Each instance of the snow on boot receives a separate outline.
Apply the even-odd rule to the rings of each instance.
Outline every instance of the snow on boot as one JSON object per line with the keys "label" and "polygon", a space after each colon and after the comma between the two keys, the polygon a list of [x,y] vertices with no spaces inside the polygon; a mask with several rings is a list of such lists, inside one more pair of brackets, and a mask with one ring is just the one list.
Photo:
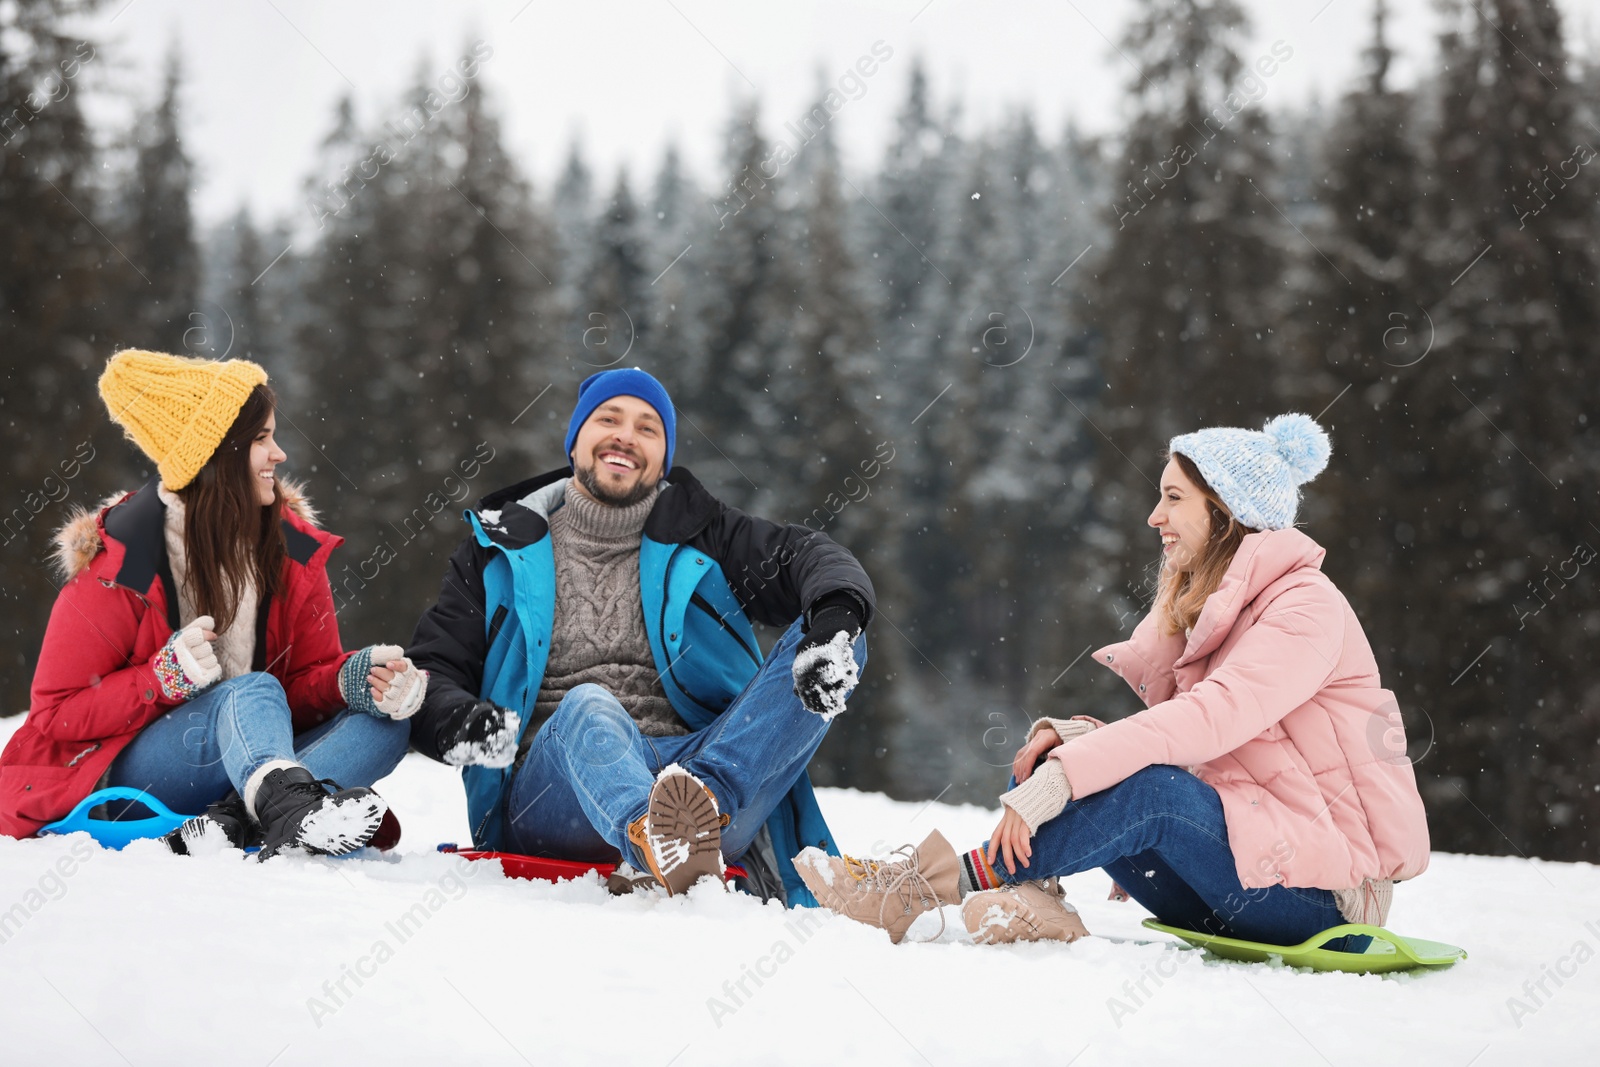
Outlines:
{"label": "snow on boot", "polygon": [[378,832],[388,805],[369,788],[342,789],[330,779],[317,780],[302,766],[288,766],[269,771],[255,794],[255,814],[265,837],[258,859],[264,860],[287,848],[300,848],[312,853],[341,855],[364,847]]}
{"label": "snow on boot", "polygon": [[662,770],[650,792],[647,812],[628,827],[629,838],[643,856],[650,871],[670,896],[681,894],[702,877],[713,876],[722,881],[726,869],[721,855],[720,834],[728,819],[719,813],[715,798],[699,779],[676,764],[671,764]]}
{"label": "snow on boot", "polygon": [[654,875],[646,871],[640,871],[625,862],[617,865],[611,874],[607,876],[605,884],[608,891],[615,896],[626,896],[640,890],[657,891],[661,884]]}
{"label": "snow on boot", "polygon": [[923,913],[960,900],[960,860],[941,832],[934,830],[914,852],[908,844],[895,851],[905,858],[893,861],[862,860],[849,856],[831,856],[816,847],[806,847],[795,859],[796,871],[820,903],[837,913],[887,931],[893,943],[899,943],[917,917]]}
{"label": "snow on boot", "polygon": [[1073,941],[1088,934],[1077,912],[1066,900],[1057,877],[1046,880],[1032,880],[974,893],[963,902],[962,913],[966,927],[978,944],[991,944],[1046,940]]}
{"label": "snow on boot", "polygon": [[229,848],[241,850],[261,843],[259,830],[249,815],[241,798],[235,793],[230,793],[227,797],[210,805],[205,813],[188,820],[161,838],[176,855],[199,855],[216,853]]}

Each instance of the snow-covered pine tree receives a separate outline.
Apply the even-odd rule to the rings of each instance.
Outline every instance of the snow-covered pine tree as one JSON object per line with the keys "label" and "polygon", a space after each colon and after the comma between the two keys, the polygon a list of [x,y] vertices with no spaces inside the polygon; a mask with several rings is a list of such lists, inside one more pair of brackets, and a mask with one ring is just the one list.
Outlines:
{"label": "snow-covered pine tree", "polygon": [[725,177],[712,197],[716,221],[705,241],[704,256],[695,248],[696,284],[705,286],[706,300],[699,307],[704,348],[704,378],[689,383],[689,398],[682,406],[692,414],[692,424],[679,424],[680,447],[686,430],[693,435],[695,453],[708,472],[707,484],[730,502],[758,513],[774,513],[786,499],[786,472],[769,460],[779,420],[772,384],[792,321],[794,285],[779,194],[785,178],[773,147],[761,133],[754,102],[739,106],[728,124],[724,154]]}
{"label": "snow-covered pine tree", "polygon": [[175,45],[167,60],[160,99],[137,119],[131,135],[134,151],[133,169],[122,188],[121,222],[118,244],[131,262],[120,265],[135,275],[122,280],[126,295],[121,320],[126,346],[187,354],[186,334],[198,324],[201,264],[189,199],[194,182],[194,167],[183,144],[179,124],[182,71]]}
{"label": "snow-covered pine tree", "polygon": [[0,293],[4,293],[4,314],[0,316],[0,449],[4,449],[7,484],[0,526],[5,565],[0,600],[10,622],[0,636],[0,714],[27,708],[33,661],[56,594],[55,578],[46,561],[51,535],[73,505],[91,505],[114,486],[132,486],[142,470],[107,419],[93,383],[112,345],[126,337],[110,331],[123,305],[123,287],[145,283],[95,229],[109,230],[104,191],[94,184],[99,158],[81,108],[100,56],[101,42],[84,38],[81,21],[66,25],[79,6],[62,0],[23,0],[0,8]]}
{"label": "snow-covered pine tree", "polygon": [[[1428,311],[1416,302],[1423,182],[1419,117],[1411,94],[1388,84],[1394,54],[1386,35],[1387,4],[1377,0],[1363,80],[1342,98],[1320,153],[1319,180],[1310,188],[1325,213],[1306,230],[1316,247],[1302,249],[1296,278],[1302,279],[1290,324],[1299,374],[1290,378],[1286,399],[1292,407],[1314,415],[1326,407],[1325,423],[1339,455],[1307,498],[1306,521],[1334,551],[1325,566],[1356,607],[1386,677],[1406,669],[1400,650],[1413,627],[1393,585],[1406,548],[1395,541],[1395,505],[1404,499],[1413,429],[1408,409],[1415,389],[1437,389],[1424,362],[1433,334]],[[1426,719],[1402,702],[1413,734],[1426,738]]]}
{"label": "snow-covered pine tree", "polygon": [[624,168],[619,174],[594,228],[593,246],[579,299],[581,330],[573,355],[578,369],[589,373],[614,366],[640,366],[655,372],[651,343],[654,315],[647,231]]}
{"label": "snow-covered pine tree", "polygon": [[1600,734],[1594,649],[1600,628],[1600,586],[1583,575],[1600,537],[1595,525],[1593,480],[1599,467],[1600,321],[1593,205],[1599,138],[1581,124],[1558,8],[1542,0],[1498,0],[1483,5],[1450,5],[1441,44],[1440,121],[1431,146],[1437,182],[1425,218],[1427,270],[1418,282],[1439,334],[1406,414],[1413,440],[1394,460],[1413,476],[1396,503],[1405,513],[1396,528],[1412,618],[1438,622],[1414,627],[1405,651],[1435,668],[1408,676],[1401,691],[1432,715],[1440,748],[1429,771],[1433,817],[1448,825],[1453,847],[1497,853],[1508,846],[1529,854],[1561,855],[1591,847],[1600,801],[1570,753],[1592,750]]}
{"label": "snow-covered pine tree", "polygon": [[[794,282],[792,324],[772,386],[781,419],[766,444],[770,460],[790,487],[775,517],[821,531],[853,551],[872,575],[880,603],[893,613],[899,608],[895,575],[898,524],[886,494],[897,478],[896,453],[881,385],[885,373],[874,373],[878,357],[857,254],[848,241],[849,219],[834,125],[824,123],[800,149],[786,178],[796,202],[786,216]],[[835,724],[821,758],[826,783],[869,789],[883,789],[892,780],[891,769],[880,757],[898,716],[883,678],[895,676],[905,659],[901,643],[890,635],[872,645],[873,667],[845,719]],[[826,113],[819,96],[815,113]]]}
{"label": "snow-covered pine tree", "polygon": [[[1278,387],[1285,368],[1276,327],[1290,312],[1285,273],[1289,250],[1300,238],[1283,218],[1268,120],[1248,86],[1265,83],[1240,52],[1250,27],[1244,9],[1233,0],[1142,0],[1121,48],[1140,71],[1129,84],[1138,111],[1122,147],[1107,219],[1112,232],[1107,254],[1096,262],[1089,296],[1107,387],[1091,415],[1102,435],[1095,484],[1096,523],[1085,533],[1095,552],[1084,554],[1084,580],[1107,585],[1102,620],[1125,626],[1144,611],[1146,570],[1157,549],[1141,521],[1155,498],[1161,451],[1173,434],[1210,425],[1255,425],[1282,408]],[[1287,62],[1293,51],[1280,43],[1274,62]]]}
{"label": "snow-covered pine tree", "polygon": [[714,220],[706,199],[684,172],[677,147],[668,145],[651,187],[649,217],[643,226],[644,260],[649,270],[643,286],[650,294],[646,302],[650,312],[649,343],[639,354],[674,395],[693,396],[692,383],[702,380],[706,351],[701,339],[702,324],[698,308],[706,297],[705,288],[698,283],[701,258],[705,255]]}

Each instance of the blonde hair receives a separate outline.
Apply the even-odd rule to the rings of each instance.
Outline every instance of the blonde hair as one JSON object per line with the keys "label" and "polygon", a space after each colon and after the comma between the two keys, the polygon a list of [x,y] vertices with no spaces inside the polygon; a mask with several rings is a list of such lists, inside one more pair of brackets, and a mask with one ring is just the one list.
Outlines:
{"label": "blonde hair", "polygon": [[1189,570],[1179,571],[1162,565],[1153,608],[1167,634],[1182,634],[1191,629],[1200,616],[1207,599],[1216,591],[1244,537],[1258,531],[1237,522],[1190,458],[1180,453],[1169,452],[1167,456],[1177,462],[1180,468],[1207,501],[1209,524],[1207,543]]}

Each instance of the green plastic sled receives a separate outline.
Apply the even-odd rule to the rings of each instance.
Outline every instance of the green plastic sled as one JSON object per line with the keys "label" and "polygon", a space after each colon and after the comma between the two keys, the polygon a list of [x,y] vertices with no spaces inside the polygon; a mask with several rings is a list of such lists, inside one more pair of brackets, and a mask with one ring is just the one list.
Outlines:
{"label": "green plastic sled", "polygon": [[[1380,927],[1361,924],[1348,924],[1332,927],[1295,946],[1280,946],[1212,935],[1165,925],[1153,919],[1143,921],[1145,927],[1169,934],[1226,959],[1250,962],[1266,962],[1278,956],[1290,967],[1304,967],[1319,971],[1339,971],[1353,973],[1383,973],[1422,968],[1444,968],[1468,957],[1464,949],[1439,942],[1403,937]],[[1364,953],[1354,953],[1321,948],[1329,941],[1348,935],[1367,935],[1373,939]]]}

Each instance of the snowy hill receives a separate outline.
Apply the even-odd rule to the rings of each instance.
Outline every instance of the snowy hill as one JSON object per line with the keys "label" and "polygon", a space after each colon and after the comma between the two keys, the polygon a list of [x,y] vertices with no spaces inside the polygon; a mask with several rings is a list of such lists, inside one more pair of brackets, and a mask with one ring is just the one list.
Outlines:
{"label": "snowy hill", "polygon": [[[1398,889],[1391,925],[1404,932],[1465,945],[1472,958],[1445,973],[1377,978],[1215,962],[1164,943],[1134,945],[1093,938],[1071,945],[971,946],[952,908],[947,931],[928,943],[891,945],[883,933],[819,912],[792,912],[702,886],[683,899],[611,898],[595,879],[558,885],[504,879],[497,869],[432,853],[435,842],[468,838],[455,773],[413,755],[379,787],[405,822],[406,839],[395,857],[338,861],[292,857],[261,865],[231,857],[177,858],[150,842],[111,854],[75,838],[0,842],[0,1061],[10,1064],[269,1065],[628,1062],[655,1067],[696,1064],[1137,1064],[1155,1052],[1165,1064],[1492,1065],[1593,1049],[1600,987],[1600,874],[1594,866],[1436,853],[1428,874]],[[845,849],[878,853],[939,828],[959,847],[987,835],[996,814],[973,807],[894,802],[880,795],[823,789],[820,801]],[[1107,901],[1108,877],[1092,871],[1069,879],[1068,890],[1093,934],[1157,940],[1137,904]],[[928,916],[911,934],[934,939],[938,923]],[[0,719],[0,742],[15,727]]]}

